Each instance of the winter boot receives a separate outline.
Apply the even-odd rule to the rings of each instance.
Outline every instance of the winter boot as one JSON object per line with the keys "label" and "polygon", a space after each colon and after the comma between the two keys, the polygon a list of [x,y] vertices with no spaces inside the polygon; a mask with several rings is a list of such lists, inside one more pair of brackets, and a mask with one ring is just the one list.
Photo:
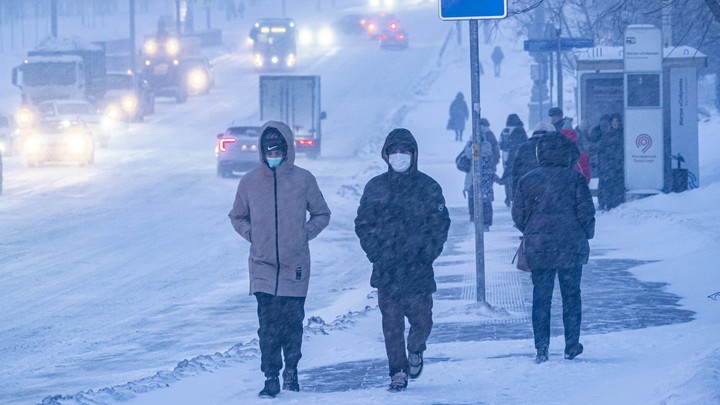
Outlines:
{"label": "winter boot", "polygon": [[423,370],[423,352],[413,352],[408,354],[409,372],[409,376],[411,379],[415,379],[419,377]]}
{"label": "winter boot", "polygon": [[581,343],[577,343],[577,344],[566,346],[565,351],[565,359],[571,360],[573,359],[582,353],[584,348],[582,344]]}
{"label": "winter boot", "polygon": [[548,354],[548,349],[546,348],[540,348],[542,349],[537,349],[537,353],[536,355],[535,362],[538,364],[546,362],[549,359]]}
{"label": "winter boot", "polygon": [[286,368],[283,372],[283,383],[282,390],[288,390],[292,391],[299,392],[300,389],[298,379],[297,369],[290,369]]}
{"label": "winter boot", "polygon": [[278,375],[273,377],[267,377],[264,384],[264,388],[259,393],[259,397],[266,398],[275,398],[280,391],[280,385]]}
{"label": "winter boot", "polygon": [[395,373],[391,378],[391,383],[388,389],[389,392],[401,392],[407,387],[408,383],[408,377],[406,373],[402,371]]}

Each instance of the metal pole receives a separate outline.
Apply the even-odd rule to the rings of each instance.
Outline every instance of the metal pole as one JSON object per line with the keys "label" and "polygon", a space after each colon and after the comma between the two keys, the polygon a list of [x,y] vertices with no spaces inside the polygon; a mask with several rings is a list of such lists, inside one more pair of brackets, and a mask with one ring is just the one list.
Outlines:
{"label": "metal pole", "polygon": [[129,0],[129,34],[130,67],[134,72],[136,68],[136,61],[135,48],[136,36],[135,17],[136,9],[135,4],[135,0]]}
{"label": "metal pole", "polygon": [[469,36],[470,52],[471,74],[472,122],[473,156],[473,189],[475,238],[476,258],[476,302],[486,302],[485,285],[484,248],[483,219],[482,184],[480,153],[480,139],[481,135],[480,122],[481,117],[480,98],[480,73],[478,27],[478,21],[470,19],[469,24]]}
{"label": "metal pole", "polygon": [[561,60],[562,52],[561,42],[560,29],[557,29],[557,50],[556,54],[557,72],[557,106],[561,109],[563,109],[563,76]]}
{"label": "metal pole", "polygon": [[55,38],[57,38],[58,34],[58,26],[57,22],[58,18],[58,13],[57,0],[52,0],[51,3],[51,35]]}

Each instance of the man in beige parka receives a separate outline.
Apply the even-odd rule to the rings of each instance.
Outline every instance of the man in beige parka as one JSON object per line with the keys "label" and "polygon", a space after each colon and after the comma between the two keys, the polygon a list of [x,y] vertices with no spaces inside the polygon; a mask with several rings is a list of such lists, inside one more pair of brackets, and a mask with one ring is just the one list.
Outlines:
{"label": "man in beige parka", "polygon": [[313,175],[308,171],[295,165],[294,139],[290,128],[282,122],[269,121],[261,128],[259,140],[260,165],[243,176],[240,180],[232,209],[229,214],[230,221],[238,234],[251,243],[248,263],[250,282],[250,293],[256,296],[259,325],[258,333],[261,352],[261,369],[266,378],[263,390],[258,394],[262,397],[274,397],[280,392],[279,373],[282,368],[284,354],[283,390],[299,391],[297,367],[301,354],[305,298],[307,294],[310,274],[310,260],[309,241],[314,238],[328,225],[331,213]]}

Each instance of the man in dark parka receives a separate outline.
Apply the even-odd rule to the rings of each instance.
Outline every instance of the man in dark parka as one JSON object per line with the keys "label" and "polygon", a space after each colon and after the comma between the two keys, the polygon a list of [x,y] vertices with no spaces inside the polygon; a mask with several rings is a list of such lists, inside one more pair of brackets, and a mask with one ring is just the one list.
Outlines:
{"label": "man in dark parka", "polygon": [[[388,171],[375,177],[368,182],[362,195],[355,222],[355,229],[362,247],[373,266],[370,284],[378,290],[378,301],[382,316],[382,324],[391,380],[390,391],[402,391],[407,385],[407,378],[417,378],[422,371],[423,355],[432,326],[432,295],[436,290],[433,267],[433,262],[441,253],[448,234],[450,219],[440,185],[429,176],[418,170],[418,147],[415,139],[408,129],[399,128],[390,132],[385,141],[382,151],[382,158],[388,165]],[[404,331],[406,316],[410,324],[406,352]]]}
{"label": "man in dark parka", "polygon": [[573,359],[584,350],[579,341],[581,318],[581,305],[580,284],[583,264],[587,263],[589,255],[589,240],[594,237],[595,211],[591,194],[584,176],[572,169],[576,156],[576,146],[564,135],[553,132],[542,136],[537,140],[537,153],[539,166],[520,179],[512,207],[512,217],[516,226],[523,234],[525,258],[532,272],[533,292],[532,316],[535,347],[537,351],[536,361],[540,363],[548,360],[548,349],[550,341],[550,312],[555,276],[558,275],[563,305],[563,322],[565,334],[565,359]]}

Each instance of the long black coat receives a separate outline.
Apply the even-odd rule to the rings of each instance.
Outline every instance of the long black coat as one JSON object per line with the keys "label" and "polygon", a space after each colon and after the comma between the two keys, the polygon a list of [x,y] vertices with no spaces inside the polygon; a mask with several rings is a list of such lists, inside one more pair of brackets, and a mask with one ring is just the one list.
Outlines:
{"label": "long black coat", "polygon": [[355,221],[355,231],[368,258],[373,264],[371,286],[393,294],[408,295],[434,293],[436,289],[432,264],[441,253],[447,238],[450,220],[440,185],[429,176],[417,170],[417,144],[409,131],[394,130],[388,137],[383,148],[383,159],[387,162],[388,158],[385,152],[387,146],[400,140],[410,142],[414,147],[415,152],[411,167],[404,173],[398,173],[388,166],[388,171],[371,179],[367,184],[361,198]]}
{"label": "long black coat", "polygon": [[524,253],[530,269],[553,269],[574,268],[586,263],[589,256],[589,240],[594,237],[595,210],[590,191],[583,175],[573,170],[569,164],[573,157],[574,144],[566,137],[557,133],[550,133],[538,138],[538,155],[540,166],[521,178],[515,193],[512,209],[512,217],[516,226],[523,234],[525,245]]}

